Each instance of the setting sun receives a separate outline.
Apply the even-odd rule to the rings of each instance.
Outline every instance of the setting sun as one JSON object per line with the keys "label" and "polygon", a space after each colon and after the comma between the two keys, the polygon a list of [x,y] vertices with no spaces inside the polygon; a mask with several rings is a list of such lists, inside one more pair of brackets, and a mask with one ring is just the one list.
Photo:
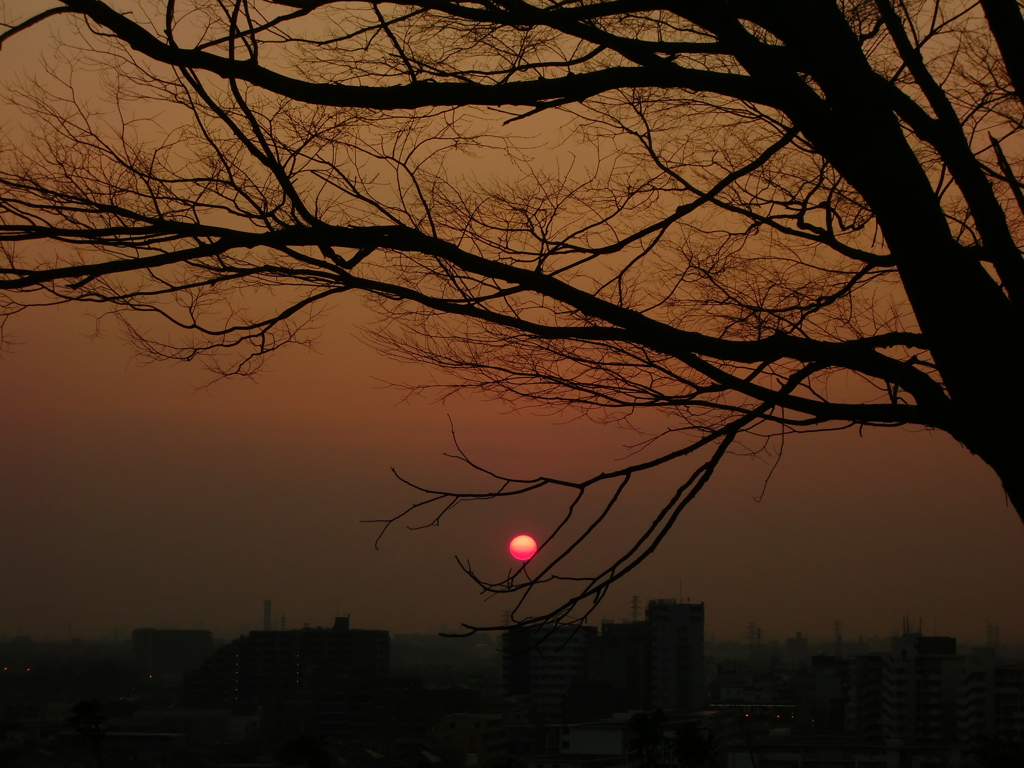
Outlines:
{"label": "setting sun", "polygon": [[524,561],[530,560],[536,552],[538,547],[534,538],[528,535],[523,534],[517,536],[512,539],[509,546],[509,550],[513,557],[519,560]]}

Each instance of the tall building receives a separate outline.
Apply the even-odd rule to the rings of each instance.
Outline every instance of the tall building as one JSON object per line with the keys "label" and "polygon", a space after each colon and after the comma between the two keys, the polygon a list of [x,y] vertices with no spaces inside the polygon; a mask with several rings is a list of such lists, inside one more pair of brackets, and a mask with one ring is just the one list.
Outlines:
{"label": "tall building", "polygon": [[1003,664],[995,667],[993,679],[995,722],[993,730],[993,740],[1007,743],[1024,744],[1024,664]]}
{"label": "tall building", "polygon": [[502,634],[503,694],[524,722],[553,722],[608,717],[611,713],[654,708],[678,714],[702,710],[704,705],[704,604],[679,603],[671,599],[649,601],[645,620],[619,623],[603,622],[599,636],[595,628],[570,626],[511,627]]}
{"label": "tall building", "polygon": [[960,727],[960,741],[984,749],[1000,744],[1024,744],[1024,665],[1000,663],[993,648],[978,649],[966,660],[961,684]]}
{"label": "tall building", "polygon": [[620,712],[644,709],[648,700],[647,689],[647,665],[646,661],[649,639],[648,622],[642,621],[616,623],[608,621],[602,623],[600,636],[592,642],[588,651],[587,679],[608,686],[614,705],[611,710]]}
{"label": "tall building", "polygon": [[867,741],[881,741],[883,737],[883,700],[882,691],[889,657],[881,652],[855,657],[850,660],[850,672],[848,698],[845,711],[845,729],[857,734],[860,739]]}
{"label": "tall building", "polygon": [[206,657],[213,651],[213,636],[210,630],[179,630],[140,628],[132,631],[132,646],[133,660],[136,674],[145,679],[150,679],[162,684],[180,682],[182,674],[198,668]]}
{"label": "tall building", "polygon": [[948,637],[928,637],[915,633],[906,633],[901,637],[894,637],[885,671],[882,688],[883,736],[890,739],[900,739],[910,747],[920,743],[954,743],[957,739],[959,687],[965,658],[956,655],[956,639]]}
{"label": "tall building", "polygon": [[956,655],[956,639],[948,637],[929,637],[907,631],[901,636],[892,638],[891,652],[860,657],[852,661],[847,719],[847,728],[857,732],[862,738],[898,740],[908,747],[933,744],[948,744],[957,742],[962,697],[961,690],[965,659]]}
{"label": "tall building", "polygon": [[564,718],[566,698],[573,683],[586,678],[587,669],[587,647],[597,634],[596,628],[584,626],[541,625],[509,628],[502,634],[502,687],[505,698],[515,699],[524,718],[532,721],[559,722]]}
{"label": "tall building", "polygon": [[650,600],[646,612],[649,636],[647,659],[649,708],[680,712],[701,710],[704,705],[703,661],[704,657],[704,603],[682,603],[672,599]]}
{"label": "tall building", "polygon": [[293,630],[254,631],[218,649],[193,673],[185,676],[184,697],[190,706],[224,706],[243,711],[284,700],[314,677],[321,679],[358,679],[386,677],[389,671],[390,640],[388,630],[350,629],[348,617],[339,617],[332,628],[305,628]]}

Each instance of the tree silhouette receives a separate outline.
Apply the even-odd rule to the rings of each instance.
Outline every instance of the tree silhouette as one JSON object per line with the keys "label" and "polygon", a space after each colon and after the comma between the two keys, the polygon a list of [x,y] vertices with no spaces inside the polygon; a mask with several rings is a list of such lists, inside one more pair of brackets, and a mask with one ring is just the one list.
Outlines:
{"label": "tree silhouette", "polygon": [[628,721],[629,732],[628,748],[632,763],[640,768],[656,768],[663,764],[665,741],[664,731],[665,715],[661,709],[635,713]]}
{"label": "tree silhouette", "polygon": [[65,724],[73,729],[76,734],[93,750],[98,768],[102,768],[102,744],[107,732],[106,719],[101,703],[95,699],[81,701],[72,708],[71,713]]}
{"label": "tree silhouette", "polygon": [[675,747],[676,757],[680,765],[686,768],[702,768],[706,765],[714,763],[716,748],[716,740],[714,732],[705,727],[701,727],[691,724],[686,724],[678,728],[675,739]]}
{"label": "tree silhouette", "polygon": [[[1024,22],[1017,1],[831,0],[428,0],[401,4],[331,0],[133,3],[119,7],[97,0],[63,0],[33,16],[10,20],[0,41],[50,28],[60,40],[35,78],[12,83],[0,178],[0,289],[7,315],[39,303],[94,302],[117,316],[144,355],[183,360],[201,358],[221,375],[248,375],[282,344],[307,342],[315,314],[343,293],[358,292],[380,311],[372,342],[399,359],[428,362],[446,374],[439,395],[470,387],[514,401],[625,421],[652,412],[665,427],[635,464],[580,481],[494,475],[486,493],[427,487],[425,501],[394,519],[432,524],[456,503],[562,488],[572,497],[541,549],[548,565],[489,581],[463,565],[485,590],[527,597],[541,583],[569,579],[579,594],[554,609],[513,616],[524,623],[581,618],[614,582],[649,556],[728,451],[757,451],[798,431],[910,425],[946,431],[995,471],[1018,514],[1024,514],[1024,409],[1017,368],[1022,349],[1024,188],[1018,180],[1024,73]],[[564,532],[586,496],[611,498],[586,527],[585,538],[619,513],[628,486],[661,467],[681,478],[640,537],[596,573],[567,572],[562,558],[582,541]]]}

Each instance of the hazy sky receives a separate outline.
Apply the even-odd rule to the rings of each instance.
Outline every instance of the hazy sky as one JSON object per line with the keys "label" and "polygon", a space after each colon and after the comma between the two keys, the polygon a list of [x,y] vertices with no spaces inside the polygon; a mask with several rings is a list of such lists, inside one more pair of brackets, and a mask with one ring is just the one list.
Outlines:
{"label": "hazy sky", "polygon": [[[354,339],[352,323],[364,315],[350,302],[331,311],[315,353],[295,348],[279,354],[258,381],[228,381],[197,391],[208,375],[190,365],[137,365],[112,325],[104,338],[88,338],[94,323],[77,307],[17,317],[11,328],[16,343],[0,362],[0,466],[4,475],[0,548],[0,636],[64,637],[113,635],[139,626],[208,627],[224,637],[261,624],[262,600],[269,597],[290,626],[328,624],[337,609],[352,616],[353,626],[409,632],[454,628],[460,621],[497,622],[505,605],[483,600],[453,562],[457,553],[496,577],[508,568],[507,540],[521,530],[543,535],[557,505],[465,508],[438,528],[414,532],[397,529],[374,551],[375,527],[357,521],[395,513],[416,497],[391,477],[391,465],[417,481],[435,482],[458,473],[441,454],[450,448],[449,414],[467,450],[500,470],[579,473],[612,466],[635,436],[616,429],[506,413],[498,403],[402,401],[401,391],[380,386],[378,378],[424,381],[429,373],[383,359]],[[599,616],[623,618],[631,595],[705,600],[709,635],[736,639],[753,620],[770,636],[829,636],[833,620],[842,619],[846,637],[889,633],[906,613],[923,619],[925,629],[976,641],[984,637],[986,620],[1001,625],[1004,640],[1023,637],[1024,530],[988,469],[942,434],[869,431],[793,438],[761,504],[754,503],[768,468],[755,460],[733,458],[683,518],[658,555],[610,595]],[[648,510],[638,498],[613,530],[585,553],[593,561],[610,554]]]}
{"label": "hazy sky", "polygon": [[[357,521],[395,514],[417,497],[389,474],[392,465],[414,480],[439,483],[459,473],[441,454],[450,448],[449,415],[469,453],[501,471],[575,475],[614,467],[636,435],[583,422],[510,413],[498,403],[402,401],[402,394],[378,380],[426,381],[430,372],[398,365],[370,351],[355,339],[353,325],[366,315],[351,299],[329,312],[317,350],[291,349],[278,354],[257,381],[226,381],[198,391],[209,376],[191,365],[137,365],[111,323],[103,338],[90,338],[93,323],[80,307],[41,311],[15,318],[9,329],[15,344],[0,359],[0,638],[23,633],[43,638],[107,636],[141,626],[209,627],[222,637],[260,626],[265,597],[290,626],[329,624],[336,611],[351,614],[354,627],[431,632],[469,622],[497,623],[507,604],[483,599],[453,561],[466,556],[487,575],[498,577],[511,565],[506,543],[517,532],[546,533],[559,500],[460,509],[439,527],[416,532],[395,528],[375,551],[377,528]],[[925,630],[980,641],[988,620],[1001,626],[1004,640],[1024,639],[1024,529],[989,470],[943,434],[892,430],[792,438],[762,502],[755,503],[769,468],[762,462],[734,457],[684,516],[657,556],[613,590],[597,616],[624,618],[632,595],[706,601],[708,633],[720,639],[739,638],[752,620],[769,636],[830,636],[834,619],[842,619],[845,636],[885,634],[899,627],[904,614],[922,618]],[[634,497],[622,517],[582,555],[595,564],[615,552],[652,507]],[[47,39],[42,33],[5,46],[0,64],[12,68]]]}

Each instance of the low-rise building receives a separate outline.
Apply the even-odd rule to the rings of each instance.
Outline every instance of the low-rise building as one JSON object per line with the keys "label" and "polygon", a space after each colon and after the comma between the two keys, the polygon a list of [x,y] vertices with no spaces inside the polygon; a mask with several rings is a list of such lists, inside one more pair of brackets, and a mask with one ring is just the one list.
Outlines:
{"label": "low-rise building", "polygon": [[505,728],[501,716],[492,714],[455,713],[443,717],[429,733],[430,738],[448,756],[458,765],[477,765],[483,768],[495,768],[506,764],[508,756]]}

